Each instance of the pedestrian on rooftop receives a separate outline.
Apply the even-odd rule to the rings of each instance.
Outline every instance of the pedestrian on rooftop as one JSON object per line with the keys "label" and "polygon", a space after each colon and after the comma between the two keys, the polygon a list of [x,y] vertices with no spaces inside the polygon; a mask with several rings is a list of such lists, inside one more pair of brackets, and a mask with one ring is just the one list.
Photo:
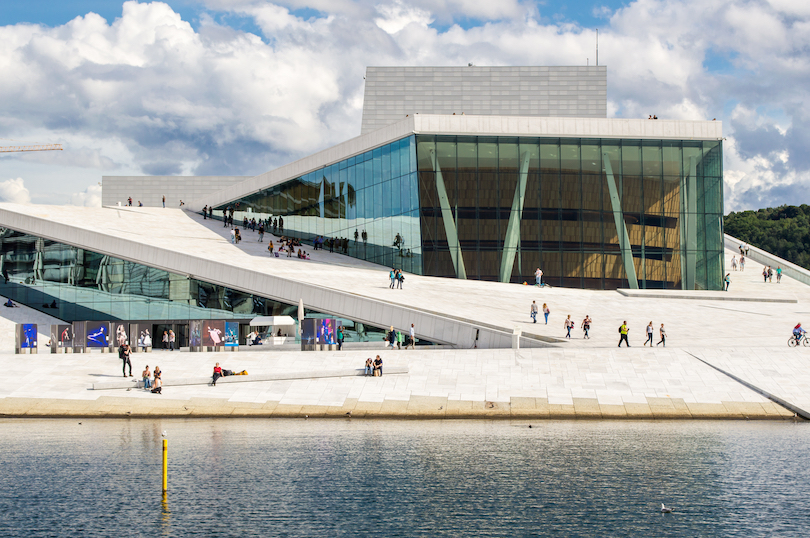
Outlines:
{"label": "pedestrian on rooftop", "polygon": [[538,307],[535,301],[532,301],[532,303],[530,309],[530,316],[533,320],[533,323],[537,323],[536,319],[538,312]]}
{"label": "pedestrian on rooftop", "polygon": [[651,320],[646,328],[647,339],[645,341],[644,345],[645,347],[648,341],[650,345],[652,348],[654,330],[653,323]]}
{"label": "pedestrian on rooftop", "polygon": [[629,329],[626,324],[628,322],[624,321],[620,327],[619,326],[620,340],[618,346],[620,348],[623,340],[627,347],[631,347],[629,346],[628,335]]}
{"label": "pedestrian on rooftop", "polygon": [[548,318],[550,313],[550,309],[548,307],[546,303],[543,303],[542,310],[544,314],[545,320],[545,324],[548,324]]}

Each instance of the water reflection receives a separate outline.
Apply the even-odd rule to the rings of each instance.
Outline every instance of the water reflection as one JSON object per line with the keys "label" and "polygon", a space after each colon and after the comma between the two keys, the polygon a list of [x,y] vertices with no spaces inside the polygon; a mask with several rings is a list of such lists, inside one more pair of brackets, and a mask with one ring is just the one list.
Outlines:
{"label": "water reflection", "polygon": [[[535,422],[530,430],[527,422],[488,421],[190,420],[82,420],[83,426],[68,420],[0,420],[0,463],[7,472],[0,475],[0,528],[9,536],[95,535],[138,536],[147,535],[432,536],[624,535],[628,536],[771,535],[801,535],[806,518],[802,500],[810,493],[810,471],[794,462],[802,461],[810,434],[807,424],[710,422]],[[171,509],[168,494],[161,495],[161,431],[171,431]],[[674,509],[673,514],[660,514],[661,502]]]}

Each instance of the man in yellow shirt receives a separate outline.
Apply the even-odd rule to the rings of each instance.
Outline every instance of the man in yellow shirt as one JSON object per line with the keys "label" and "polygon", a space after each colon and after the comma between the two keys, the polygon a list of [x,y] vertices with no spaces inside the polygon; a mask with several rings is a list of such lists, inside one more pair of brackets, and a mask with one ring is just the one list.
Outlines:
{"label": "man in yellow shirt", "polygon": [[620,336],[620,340],[618,346],[618,347],[622,347],[621,346],[622,341],[624,341],[626,345],[626,347],[630,347],[629,344],[627,336],[628,334],[629,329],[626,324],[625,320],[621,326],[620,326],[619,330]]}

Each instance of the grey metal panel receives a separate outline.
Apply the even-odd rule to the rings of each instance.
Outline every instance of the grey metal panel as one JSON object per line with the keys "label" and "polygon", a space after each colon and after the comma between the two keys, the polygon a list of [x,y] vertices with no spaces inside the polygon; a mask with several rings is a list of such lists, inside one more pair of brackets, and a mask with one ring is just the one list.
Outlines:
{"label": "grey metal panel", "polygon": [[[565,116],[607,118],[606,91],[607,71],[605,66],[558,66],[474,67],[367,67],[361,134],[368,133],[413,114],[452,114],[541,116]],[[549,103],[550,107],[539,109],[530,105],[534,101]],[[558,97],[549,102],[549,96]],[[379,91],[384,86],[388,91]]]}

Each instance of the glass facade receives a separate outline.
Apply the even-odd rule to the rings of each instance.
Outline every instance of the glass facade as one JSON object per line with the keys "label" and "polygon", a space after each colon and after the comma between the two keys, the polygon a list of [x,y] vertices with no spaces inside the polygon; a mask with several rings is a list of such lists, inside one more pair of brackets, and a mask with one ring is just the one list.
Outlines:
{"label": "glass facade", "polygon": [[216,208],[214,216],[219,218],[223,209],[232,208],[234,223],[242,223],[244,218],[262,220],[280,217],[283,221],[283,230],[276,233],[311,242],[317,237],[346,239],[348,243],[346,253],[352,256],[390,267],[395,266],[411,273],[421,273],[422,264],[415,138],[411,136],[374,149]]}
{"label": "glass facade", "polygon": [[[298,307],[240,291],[82,249],[0,227],[0,272],[5,278],[0,278],[0,294],[15,301],[67,322],[96,320],[115,321],[145,321],[183,324],[195,319],[229,319],[247,321],[259,315],[269,316],[288,315],[298,320]],[[347,341],[382,340],[386,327],[376,328],[338,318],[345,328]],[[306,317],[336,317],[306,310]]]}
{"label": "glass facade", "polygon": [[567,287],[605,289],[623,287],[721,290],[723,273],[722,196],[722,150],[720,141],[704,141],[418,136],[417,143],[423,270],[423,274],[533,283],[535,268],[541,268],[548,283]]}
{"label": "glass facade", "polygon": [[621,287],[722,290],[723,266],[723,239],[722,146],[721,141],[540,138],[416,135],[399,140],[216,208],[233,208],[235,223],[247,218],[284,220],[283,234],[311,242],[316,236],[347,238],[349,255],[418,274],[512,282],[533,282],[535,269],[542,268],[547,284],[578,288],[613,289]]}

